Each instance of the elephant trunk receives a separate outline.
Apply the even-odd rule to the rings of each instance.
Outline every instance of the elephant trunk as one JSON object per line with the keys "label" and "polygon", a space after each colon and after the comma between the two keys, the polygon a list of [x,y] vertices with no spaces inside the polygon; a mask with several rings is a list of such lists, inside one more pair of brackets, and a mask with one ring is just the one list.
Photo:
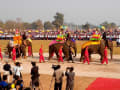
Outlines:
{"label": "elephant trunk", "polygon": [[76,57],[77,53],[77,48],[76,47],[72,48],[74,49],[75,56],[73,57]]}

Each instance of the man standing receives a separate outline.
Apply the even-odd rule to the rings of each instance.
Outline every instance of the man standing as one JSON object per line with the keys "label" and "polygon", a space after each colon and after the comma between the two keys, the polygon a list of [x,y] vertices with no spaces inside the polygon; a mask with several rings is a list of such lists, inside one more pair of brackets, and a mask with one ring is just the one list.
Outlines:
{"label": "man standing", "polygon": [[60,46],[59,53],[59,57],[58,62],[61,62],[59,61],[63,62],[62,54],[62,50],[63,46]]}
{"label": "man standing", "polygon": [[73,72],[74,68],[72,67],[68,67],[67,69],[66,67],[66,71],[65,74],[67,78],[66,90],[73,90],[74,88],[74,81],[75,73]]}
{"label": "man standing", "polygon": [[12,73],[10,63],[9,65],[7,60],[6,63],[6,65],[5,63],[3,67],[4,73],[2,74],[7,75],[8,79],[7,78],[9,84],[9,75],[13,74]]}
{"label": "man standing", "polygon": [[103,65],[105,61],[107,65],[108,63],[107,52],[107,47],[105,47],[104,52],[104,60],[103,58],[102,63]]}
{"label": "man standing", "polygon": [[45,61],[44,62],[43,51],[42,46],[43,48],[42,44],[41,47],[39,51],[39,57],[40,55],[39,60],[40,64],[42,60],[44,63]]}
{"label": "man standing", "polygon": [[15,63],[16,57],[16,49],[14,45],[12,52],[12,59]]}
{"label": "man standing", "polygon": [[85,48],[84,57],[86,59],[83,60],[83,64],[87,61],[89,65],[89,57],[88,46]]}
{"label": "man standing", "polygon": [[59,65],[57,66],[57,70],[54,71],[53,76],[55,79],[54,90],[62,90],[62,83],[64,74],[61,70],[60,68],[62,67]]}
{"label": "man standing", "polygon": [[32,88],[36,90],[40,90],[38,89],[39,87],[39,75],[40,77],[38,70],[38,65],[37,67],[35,62],[30,63],[32,64],[31,75],[32,84]]}

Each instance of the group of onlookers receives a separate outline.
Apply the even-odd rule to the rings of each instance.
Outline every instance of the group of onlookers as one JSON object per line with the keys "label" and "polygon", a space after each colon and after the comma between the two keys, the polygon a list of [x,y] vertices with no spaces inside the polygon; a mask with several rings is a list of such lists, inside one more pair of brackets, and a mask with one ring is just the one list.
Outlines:
{"label": "group of onlookers", "polygon": [[[42,32],[44,31],[36,32],[29,32],[25,31],[29,34],[31,34],[33,39],[46,40],[52,40],[56,39],[58,34],[59,34],[59,29],[58,31],[50,30],[49,29],[49,33],[46,29],[46,31]],[[91,38],[92,33],[94,30],[95,29],[91,30],[77,30],[65,31],[63,32],[68,33],[68,31],[71,35],[71,37],[77,40],[89,40],[90,36]],[[118,37],[120,33],[120,31],[115,29],[116,30],[106,30],[107,34],[107,38],[113,38],[111,39],[116,40]],[[0,39],[11,39],[14,35],[14,33],[10,34],[2,34],[0,35]],[[102,35],[103,31],[104,30],[102,30],[98,32],[100,32]],[[21,33],[22,35],[22,32]]]}
{"label": "group of onlookers", "polygon": [[[30,85],[29,87],[25,87],[24,84],[25,83],[27,82],[24,82],[23,77],[21,71],[23,70],[22,65],[20,62],[16,62],[15,65],[15,67],[14,65],[12,69],[11,66],[8,62],[7,60],[6,62],[3,66],[2,69],[3,67],[3,72],[0,72],[0,90],[44,90],[43,86],[42,88],[42,83],[40,81],[39,67],[36,64],[36,62],[31,62],[32,66],[30,74],[31,74],[31,78],[30,78],[31,80]],[[67,67],[65,73],[61,70],[61,66],[59,65],[54,65],[53,64],[52,69],[54,69],[53,75],[51,79],[51,83],[49,87],[49,85],[46,85],[50,88],[48,89],[51,90],[51,86],[53,82],[54,79],[55,81],[54,86],[54,90],[62,90],[63,79],[64,75],[67,77],[66,80],[66,90],[74,90],[74,80],[75,74],[74,69],[71,65],[71,67]],[[9,77],[13,76],[12,77],[12,78]],[[41,88],[43,89],[40,89]]]}

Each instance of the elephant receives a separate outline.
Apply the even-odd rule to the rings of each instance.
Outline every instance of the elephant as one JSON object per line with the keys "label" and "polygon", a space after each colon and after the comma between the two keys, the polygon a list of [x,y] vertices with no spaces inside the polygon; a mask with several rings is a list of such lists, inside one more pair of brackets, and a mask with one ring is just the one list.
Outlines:
{"label": "elephant", "polygon": [[[17,51],[18,49],[18,53],[19,57],[21,56],[25,56],[23,57],[26,58],[26,48],[27,46],[31,46],[31,50],[32,48],[32,44],[29,40],[25,40],[21,42],[23,43],[20,45],[16,45],[15,47]],[[12,55],[11,54],[13,48],[14,47],[10,45],[10,44],[9,42],[7,46],[7,51],[10,59]],[[33,49],[32,51],[32,58],[33,56]],[[16,52],[16,54],[17,54],[17,53]]]}
{"label": "elephant", "polygon": [[63,43],[59,43],[53,44],[49,46],[49,59],[48,57],[49,61],[52,57],[54,52],[56,55],[58,59],[59,57],[59,50],[61,46],[63,46],[62,50],[65,58],[67,60],[69,60],[69,46],[73,48],[75,55],[74,56],[75,58],[77,54],[77,50],[75,41],[69,40],[67,40]]}
{"label": "elephant", "polygon": [[[100,44],[96,45],[88,45],[88,49],[90,61],[91,61],[91,54],[99,54],[101,57],[100,61],[102,62],[102,61],[104,57],[104,52],[105,46],[107,46],[110,51],[111,59],[112,61],[113,51],[113,42],[108,40],[106,45],[106,42],[107,41],[102,40],[101,39]],[[82,50],[81,48],[81,53],[80,62],[81,62],[84,56],[84,54],[85,48],[83,48]]]}

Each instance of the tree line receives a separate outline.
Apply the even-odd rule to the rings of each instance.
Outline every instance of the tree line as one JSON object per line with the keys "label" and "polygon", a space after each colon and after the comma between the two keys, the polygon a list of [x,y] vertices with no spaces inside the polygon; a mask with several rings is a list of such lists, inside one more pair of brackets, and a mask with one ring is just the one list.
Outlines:
{"label": "tree line", "polygon": [[[86,29],[86,30],[90,28],[94,28],[98,27],[98,26],[91,24],[87,22],[86,24],[81,25],[77,25],[73,23],[68,23],[64,22],[64,14],[57,12],[55,16],[53,17],[54,19],[52,22],[48,21],[44,22],[44,23],[39,19],[31,23],[27,22],[22,22],[19,18],[15,20],[17,21],[12,20],[8,20],[5,22],[4,23],[1,19],[0,22],[0,29],[8,29],[6,30],[15,29],[19,29],[23,30],[28,29],[38,29],[36,30],[42,29],[46,29],[44,30],[50,29],[54,30],[55,29],[59,29],[60,26],[64,24],[65,25],[67,25],[70,29],[74,30],[81,29]],[[100,26],[103,26],[108,29],[112,28],[116,28],[118,26],[113,22],[109,23],[106,21],[102,23],[101,22]]]}

